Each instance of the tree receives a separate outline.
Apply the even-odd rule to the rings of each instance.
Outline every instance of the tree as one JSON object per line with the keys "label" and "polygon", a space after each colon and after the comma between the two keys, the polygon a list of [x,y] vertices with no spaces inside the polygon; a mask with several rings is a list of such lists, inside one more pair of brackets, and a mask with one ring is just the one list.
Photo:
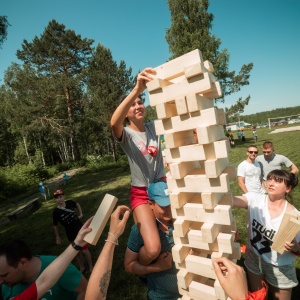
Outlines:
{"label": "tree", "polygon": [[[169,51],[173,54],[169,59],[173,59],[195,49],[199,49],[202,53],[204,59],[210,61],[213,65],[215,70],[214,74],[221,85],[223,93],[223,97],[217,100],[224,102],[224,97],[236,92],[240,91],[241,87],[249,84],[250,71],[253,69],[253,62],[242,66],[238,74],[234,71],[229,71],[229,60],[230,56],[227,49],[220,50],[221,40],[211,33],[212,23],[214,18],[213,14],[208,12],[209,0],[168,0],[171,17],[171,27],[166,32],[166,39],[169,45]],[[241,99],[240,103],[248,103],[249,101],[242,101]]]}
{"label": "tree", "polygon": [[226,107],[225,112],[226,117],[228,124],[229,122],[233,122],[238,118],[239,123],[240,121],[240,116],[244,111],[244,107],[248,104],[250,100],[250,96],[249,96],[244,100],[240,97],[236,104],[232,105],[229,109],[227,108]]}
{"label": "tree", "polygon": [[[22,49],[17,51],[17,57],[32,68],[36,73],[36,81],[35,86],[38,90],[40,96],[40,100],[49,105],[54,111],[52,115],[47,114],[43,120],[58,130],[64,127],[69,129],[64,131],[68,134],[74,160],[80,160],[80,153],[77,140],[76,127],[76,122],[80,115],[81,111],[81,101],[83,93],[83,89],[87,79],[85,70],[86,71],[92,52],[92,46],[93,40],[84,38],[84,40],[72,30],[66,30],[64,25],[52,19],[39,39],[37,35],[30,44],[27,40],[23,40]],[[60,102],[64,100],[65,106]]]}
{"label": "tree", "polygon": [[[94,123],[98,124],[101,129],[101,133],[102,145],[104,140],[109,140],[111,148],[115,161],[117,160],[117,156],[114,138],[113,137],[110,126],[110,119],[115,109],[119,105],[119,101],[122,95],[123,95],[133,88],[133,79],[131,75],[132,71],[131,68],[127,69],[125,62],[121,60],[119,64],[113,59],[111,51],[102,45],[98,44],[94,52],[89,65],[88,94],[90,98],[88,104],[89,111],[87,114]],[[99,139],[100,137],[100,131],[99,133]]]}
{"label": "tree", "polygon": [[0,16],[0,50],[2,47],[2,45],[7,38],[7,29],[10,24],[9,23],[6,16]]}

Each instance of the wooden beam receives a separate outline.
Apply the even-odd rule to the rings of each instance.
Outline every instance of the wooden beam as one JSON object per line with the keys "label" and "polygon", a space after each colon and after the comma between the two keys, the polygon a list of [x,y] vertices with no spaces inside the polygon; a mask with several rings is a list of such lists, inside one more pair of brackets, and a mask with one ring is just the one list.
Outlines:
{"label": "wooden beam", "polygon": [[90,228],[92,228],[92,231],[87,234],[84,239],[87,243],[94,245],[96,245],[109,218],[116,204],[118,199],[110,194],[106,194],[99,207],[89,227]]}

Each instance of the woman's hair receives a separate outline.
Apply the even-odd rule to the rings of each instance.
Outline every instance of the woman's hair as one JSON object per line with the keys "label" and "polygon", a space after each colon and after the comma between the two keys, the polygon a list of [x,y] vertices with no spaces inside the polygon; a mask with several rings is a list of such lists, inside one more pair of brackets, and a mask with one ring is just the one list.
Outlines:
{"label": "woman's hair", "polygon": [[[283,170],[272,170],[267,176],[267,180],[272,179],[273,179],[277,182],[282,183],[280,182],[284,182],[287,188],[291,188],[291,189],[295,188],[298,184],[298,179],[296,175],[287,171]],[[291,198],[292,199],[291,195],[287,195]]]}

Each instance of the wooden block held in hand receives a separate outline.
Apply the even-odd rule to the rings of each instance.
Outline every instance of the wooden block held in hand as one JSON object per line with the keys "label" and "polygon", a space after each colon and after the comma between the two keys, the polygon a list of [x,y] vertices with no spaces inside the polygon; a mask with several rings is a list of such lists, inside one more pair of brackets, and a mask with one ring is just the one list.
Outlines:
{"label": "wooden block held in hand", "polygon": [[113,210],[118,199],[110,194],[106,194],[99,207],[89,227],[93,229],[93,230],[86,235],[84,239],[87,243],[94,245],[96,245],[109,218]]}

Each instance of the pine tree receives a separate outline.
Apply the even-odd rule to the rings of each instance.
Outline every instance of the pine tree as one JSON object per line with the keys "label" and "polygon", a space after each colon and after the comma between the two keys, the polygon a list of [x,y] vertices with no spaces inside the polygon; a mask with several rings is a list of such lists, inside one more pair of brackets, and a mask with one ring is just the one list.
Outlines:
{"label": "pine tree", "polygon": [[[241,87],[249,84],[250,71],[253,69],[253,62],[242,66],[238,74],[234,71],[229,71],[229,60],[230,56],[227,49],[220,50],[221,40],[211,33],[212,23],[214,18],[213,14],[208,12],[209,0],[168,0],[168,3],[171,16],[171,27],[166,32],[166,39],[169,45],[169,50],[172,55],[169,59],[173,59],[195,49],[199,49],[202,53],[203,58],[210,61],[213,65],[215,70],[214,74],[221,85],[223,93],[223,97],[216,100],[224,102],[225,97],[236,92],[240,91]],[[239,103],[248,104],[250,97],[248,101],[240,99]]]}

